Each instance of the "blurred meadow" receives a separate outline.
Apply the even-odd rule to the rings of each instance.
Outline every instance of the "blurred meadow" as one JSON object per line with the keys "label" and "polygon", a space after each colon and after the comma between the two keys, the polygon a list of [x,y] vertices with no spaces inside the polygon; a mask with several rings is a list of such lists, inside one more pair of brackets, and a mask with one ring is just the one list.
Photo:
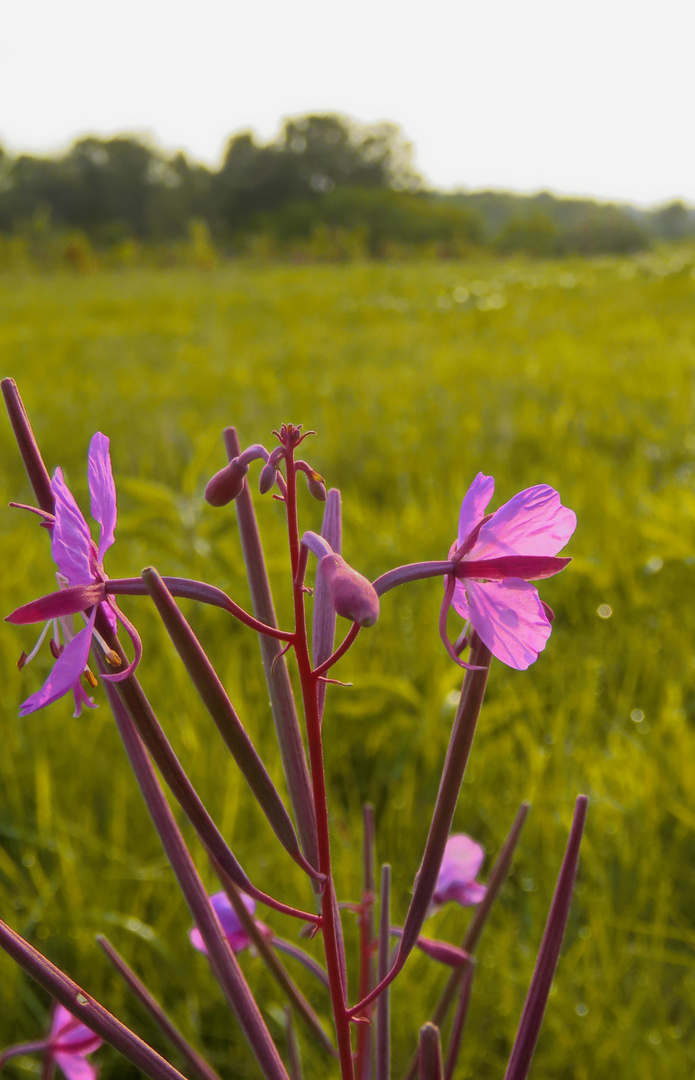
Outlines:
{"label": "blurred meadow", "polygon": [[[233,508],[213,511],[201,498],[206,481],[224,462],[222,427],[237,424],[243,444],[272,441],[270,430],[287,420],[316,429],[304,457],[343,493],[345,557],[371,578],[402,562],[444,558],[455,535],[461,499],[478,470],[496,476],[495,507],[526,486],[549,482],[579,517],[568,570],[540,586],[557,615],[548,648],[527,673],[494,666],[454,825],[487,848],[483,880],[523,799],[533,804],[512,871],[479,947],[473,1001],[457,1077],[493,1080],[504,1072],[548,910],[577,792],[590,795],[589,817],[570,923],[531,1076],[568,1080],[608,1077],[673,1078],[693,1075],[695,974],[695,603],[695,252],[685,247],[632,256],[548,262],[521,259],[296,265],[239,262],[204,273],[178,269],[3,277],[0,286],[1,373],[16,378],[50,471],[60,464],[86,512],[86,447],[97,428],[110,435],[119,502],[117,542],[105,561],[110,576],[128,576],[152,564],[162,573],[204,578],[249,604]],[[101,689],[98,709],[73,720],[67,698],[22,720],[17,707],[47,676],[48,650],[19,674],[15,662],[37,635],[2,623],[3,710],[0,743],[0,915],[164,1053],[162,1038],[93,943],[104,932],[225,1078],[259,1076],[202,958],[188,944],[190,919],[130,773]],[[371,799],[377,814],[377,859],[394,864],[393,922],[401,922],[424,843],[461,680],[436,633],[442,583],[428,580],[387,594],[380,619],[334,673],[354,688],[330,687],[324,728],[335,862],[341,898],[360,899],[361,805]],[[257,810],[145,598],[123,602],[144,637],[141,679],[166,731],[242,865],[261,887],[308,906],[310,891]],[[278,783],[278,757],[256,639],[220,612],[184,606]],[[29,514],[3,509],[0,521],[3,613],[55,587],[47,537]],[[394,1078],[402,1074],[447,973],[422,954],[412,957],[393,994]],[[0,1045],[37,1038],[46,1023],[47,997],[0,955]],[[288,624],[291,603],[280,506],[256,499],[281,625]],[[0,428],[2,502],[32,500],[7,421]],[[282,1047],[282,997],[257,959],[245,952],[240,960]],[[427,924],[428,934],[459,942],[471,913],[450,905]],[[299,1027],[307,1078],[332,1078],[338,1071]],[[99,1052],[103,1079],[136,1075],[113,1051]],[[319,529],[322,508],[305,495],[302,526]],[[37,1075],[37,1062],[22,1058],[7,1065],[7,1076]],[[327,1016],[328,1003],[299,968],[296,979]],[[216,883],[188,827],[184,829],[211,891]],[[286,938],[297,932],[278,915],[258,912]],[[351,914],[344,913],[349,950],[356,939]]]}

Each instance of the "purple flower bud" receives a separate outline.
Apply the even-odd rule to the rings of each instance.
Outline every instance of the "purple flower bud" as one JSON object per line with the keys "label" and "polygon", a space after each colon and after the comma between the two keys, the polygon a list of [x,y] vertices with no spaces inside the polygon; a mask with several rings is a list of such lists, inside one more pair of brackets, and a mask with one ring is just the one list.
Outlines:
{"label": "purple flower bud", "polygon": [[312,476],[309,476],[307,480],[307,484],[309,492],[317,501],[326,502],[327,492],[324,481],[317,473]]}
{"label": "purple flower bud", "polygon": [[259,488],[261,494],[267,494],[275,484],[277,475],[277,470],[274,465],[269,461],[264,466],[260,473]]}
{"label": "purple flower bud", "polygon": [[325,555],[319,563],[319,569],[324,575],[333,605],[337,613],[363,627],[371,626],[377,621],[379,614],[379,598],[371,582],[347,564],[341,556],[333,553]]}
{"label": "purple flower bud", "polygon": [[205,490],[205,499],[212,506],[221,507],[236,499],[242,490],[244,480],[248,471],[248,465],[240,462],[236,457],[225,467],[216,473],[208,483]]}

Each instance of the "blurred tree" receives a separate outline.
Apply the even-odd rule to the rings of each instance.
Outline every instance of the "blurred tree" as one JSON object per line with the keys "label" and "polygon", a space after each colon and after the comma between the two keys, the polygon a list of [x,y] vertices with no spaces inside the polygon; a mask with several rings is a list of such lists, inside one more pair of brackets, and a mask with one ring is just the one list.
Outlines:
{"label": "blurred tree", "polygon": [[267,145],[259,145],[250,131],[233,137],[228,144],[222,166],[214,181],[216,210],[220,222],[228,233],[253,228],[257,223],[258,216],[276,210],[290,202],[314,199],[343,187],[416,189],[421,182],[412,164],[412,148],[396,124],[360,125],[338,115],[309,115],[286,120],[278,137]]}
{"label": "blurred tree", "polygon": [[669,240],[677,240],[695,233],[695,213],[688,208],[683,201],[675,200],[653,211],[652,220],[654,230],[659,237]]}

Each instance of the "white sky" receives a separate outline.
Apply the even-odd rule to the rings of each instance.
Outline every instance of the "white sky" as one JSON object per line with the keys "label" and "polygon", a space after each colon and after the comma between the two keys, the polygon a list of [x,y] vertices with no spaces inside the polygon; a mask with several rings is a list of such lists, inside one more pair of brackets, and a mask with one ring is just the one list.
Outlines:
{"label": "white sky", "polygon": [[388,119],[398,122],[415,145],[418,168],[437,187],[537,189],[653,203],[680,196],[695,204],[695,0],[373,0],[188,0],[0,0],[0,143],[12,151],[47,152],[65,148],[77,135],[147,132],[168,149],[183,148],[195,158],[216,164],[229,134],[251,127],[264,139],[277,133],[282,117],[314,111],[340,111],[365,122]]}

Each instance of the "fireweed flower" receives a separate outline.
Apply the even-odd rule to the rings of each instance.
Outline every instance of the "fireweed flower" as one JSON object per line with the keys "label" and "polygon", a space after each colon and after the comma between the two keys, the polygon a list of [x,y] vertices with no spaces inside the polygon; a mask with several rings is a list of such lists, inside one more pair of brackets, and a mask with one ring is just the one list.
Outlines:
{"label": "fireweed flower", "polygon": [[446,614],[450,604],[473,628],[494,656],[514,669],[525,670],[544,648],[551,631],[552,612],[540,599],[536,588],[529,582],[557,574],[571,559],[556,557],[576,528],[576,514],[561,504],[559,494],[548,485],[538,485],[522,491],[489,516],[485,512],[494,492],[494,479],[479,472],[461,505],[457,542],[450,549],[449,559],[458,565],[447,577],[439,629],[447,650],[461,664],[446,634]]}
{"label": "fireweed flower", "polygon": [[97,1070],[85,1057],[99,1049],[104,1040],[93,1032],[61,1005],[57,1005],[53,1014],[51,1028],[47,1038],[36,1042],[22,1044],[11,1047],[0,1055],[0,1071],[7,1060],[17,1056],[40,1051],[45,1055],[43,1076],[51,1075],[53,1066],[58,1065],[68,1080],[96,1080]]}
{"label": "fireweed flower", "polygon": [[475,880],[484,860],[484,848],[466,834],[453,834],[448,838],[433,898],[433,905],[440,905],[453,900],[464,906],[470,906],[479,903],[485,895],[486,888]]}
{"label": "fireweed flower", "polygon": [[[49,628],[53,627],[52,650],[57,660],[43,687],[21,704],[20,715],[24,716],[57,700],[72,690],[75,698],[75,716],[79,716],[83,705],[96,707],[81,685],[81,676],[86,670],[91,681],[97,682],[86,667],[93,635],[103,647],[108,662],[115,667],[120,666],[121,660],[106,644],[95,629],[96,612],[101,609],[114,632],[120,619],[134,644],[134,660],[121,671],[103,675],[105,679],[116,681],[126,678],[138,664],[141,654],[141,643],[136,631],[120,610],[113,597],[106,594],[106,575],[103,566],[104,555],[114,542],[117,515],[116,496],[107,437],[98,431],[90,441],[88,472],[92,515],[101,527],[98,546],[93,541],[89,527],[71,492],[65,483],[61,468],[56,469],[51,485],[55,501],[55,517],[44,516],[51,535],[53,557],[58,567],[59,591],[20,607],[6,618],[10,623],[23,624],[48,620],[34,651],[23,662],[22,666],[35,655]],[[82,614],[87,625],[75,635],[72,624],[73,614]],[[59,627],[65,644],[59,645]]]}
{"label": "fireweed flower", "polygon": [[87,1055],[99,1049],[103,1040],[78,1020],[66,1009],[60,1004],[55,1010],[47,1047],[47,1052],[69,1080],[95,1080],[98,1070],[85,1059]]}
{"label": "fireweed flower", "polygon": [[[225,892],[221,891],[210,896],[210,901],[220,922],[223,931],[234,953],[238,953],[248,947],[251,943],[250,938],[242,926]],[[194,947],[199,951],[206,954],[207,950],[198,928],[193,928],[189,933],[190,940]],[[241,898],[245,907],[251,916],[256,912],[256,901],[245,893],[240,892]],[[258,928],[265,931],[266,927],[261,923],[257,921]]]}

